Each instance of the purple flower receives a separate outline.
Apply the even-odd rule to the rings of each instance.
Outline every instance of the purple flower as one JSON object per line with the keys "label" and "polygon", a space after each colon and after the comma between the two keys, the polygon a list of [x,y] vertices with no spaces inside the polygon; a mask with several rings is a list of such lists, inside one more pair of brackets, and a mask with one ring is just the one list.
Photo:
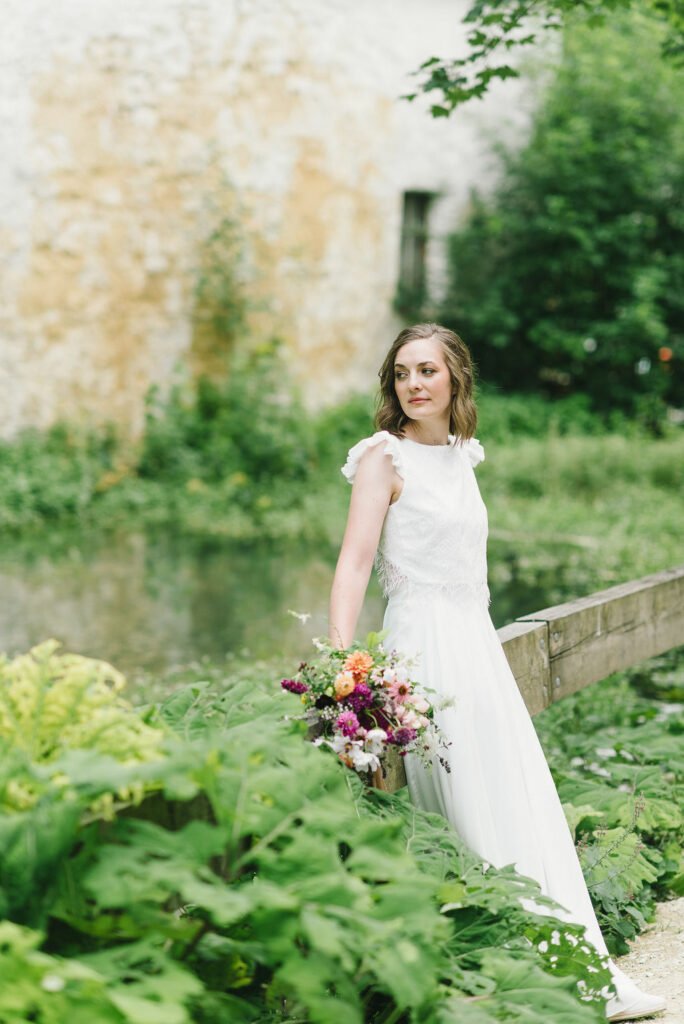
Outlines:
{"label": "purple flower", "polygon": [[305,684],[296,680],[290,679],[282,679],[281,684],[283,689],[296,694],[302,694],[308,691],[308,686]]}
{"label": "purple flower", "polygon": [[359,729],[360,725],[359,721],[356,715],[353,711],[346,711],[338,716],[336,723],[336,727],[344,736],[353,737]]}
{"label": "purple flower", "polygon": [[350,705],[357,714],[364,709],[372,705],[374,701],[374,695],[369,687],[363,683],[357,683],[353,692],[345,700],[346,704]]}
{"label": "purple flower", "polygon": [[400,746],[406,746],[412,742],[417,737],[417,731],[414,729],[406,727],[401,727],[394,732],[394,733],[392,742]]}

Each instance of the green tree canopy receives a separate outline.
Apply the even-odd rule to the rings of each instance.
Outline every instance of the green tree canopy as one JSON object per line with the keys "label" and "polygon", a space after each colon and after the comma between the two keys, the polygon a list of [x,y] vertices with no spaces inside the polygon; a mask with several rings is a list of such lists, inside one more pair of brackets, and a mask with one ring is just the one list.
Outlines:
{"label": "green tree canopy", "polygon": [[661,54],[676,65],[684,65],[684,0],[474,0],[463,19],[467,27],[467,49],[463,57],[431,57],[423,63],[417,73],[420,77],[417,90],[403,98],[412,100],[422,93],[436,94],[430,112],[436,117],[449,116],[457,107],[471,99],[483,97],[493,80],[519,76],[519,70],[511,59],[516,52],[535,43],[548,31],[565,27],[569,19],[581,17],[589,27],[600,26],[629,10],[640,8],[667,27],[661,42]]}
{"label": "green tree canopy", "polygon": [[684,76],[658,58],[663,32],[644,14],[633,12],[617,17],[598,31],[577,24],[566,32],[562,60],[538,110],[528,143],[518,152],[504,154],[502,181],[492,197],[474,196],[467,224],[450,241],[450,287],[441,318],[463,334],[473,349],[482,377],[509,388],[556,393],[585,391],[596,408],[637,412],[656,422],[665,402],[684,401],[681,360],[684,337]]}

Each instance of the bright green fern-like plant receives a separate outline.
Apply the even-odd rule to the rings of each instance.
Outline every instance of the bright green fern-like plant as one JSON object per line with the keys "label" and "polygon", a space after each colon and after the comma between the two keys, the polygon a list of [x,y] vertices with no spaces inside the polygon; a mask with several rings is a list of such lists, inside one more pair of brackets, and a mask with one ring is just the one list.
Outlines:
{"label": "bright green fern-like plant", "polygon": [[[160,759],[167,732],[162,727],[149,725],[122,696],[125,680],[121,673],[105,662],[72,654],[59,653],[59,642],[48,640],[12,660],[4,657],[0,661],[0,742],[13,757],[13,772],[0,774],[0,807],[9,810],[22,810],[34,806],[48,785],[68,789],[69,779],[60,768],[59,759],[70,750],[83,749],[103,754],[121,764],[130,766]],[[133,784],[123,788],[119,796],[124,800],[142,797],[142,786]],[[44,770],[55,765],[54,773]]]}

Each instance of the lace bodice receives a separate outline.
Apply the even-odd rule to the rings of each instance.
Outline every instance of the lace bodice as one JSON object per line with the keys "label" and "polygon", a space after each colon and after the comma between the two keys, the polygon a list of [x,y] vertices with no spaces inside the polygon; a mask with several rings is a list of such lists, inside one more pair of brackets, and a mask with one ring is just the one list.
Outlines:
{"label": "lace bodice", "polygon": [[395,436],[386,431],[380,431],[352,446],[342,471],[349,482],[353,482],[359,462],[369,447],[381,444],[404,482],[401,494],[387,511],[374,564],[386,597],[400,590],[410,589],[421,592],[438,590],[453,598],[465,597],[489,604],[486,552],[488,522],[486,509],[475,478],[474,467],[484,459],[484,451],[479,441],[472,439],[462,443],[450,435],[449,445],[431,446]]}

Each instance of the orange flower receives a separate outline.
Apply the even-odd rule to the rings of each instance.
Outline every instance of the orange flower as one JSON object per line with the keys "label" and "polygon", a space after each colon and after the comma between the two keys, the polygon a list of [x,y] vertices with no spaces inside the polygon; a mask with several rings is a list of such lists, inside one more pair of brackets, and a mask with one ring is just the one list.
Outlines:
{"label": "orange flower", "polygon": [[672,360],[673,355],[673,351],[670,347],[666,346],[659,347],[658,354],[659,360],[662,362],[668,362]]}
{"label": "orange flower", "polygon": [[338,701],[343,699],[354,691],[356,683],[353,674],[347,670],[339,673],[335,680],[334,685],[335,696]]}
{"label": "orange flower", "polygon": [[373,664],[373,659],[367,652],[361,651],[355,651],[346,658],[343,668],[352,674],[356,683],[364,682]]}

